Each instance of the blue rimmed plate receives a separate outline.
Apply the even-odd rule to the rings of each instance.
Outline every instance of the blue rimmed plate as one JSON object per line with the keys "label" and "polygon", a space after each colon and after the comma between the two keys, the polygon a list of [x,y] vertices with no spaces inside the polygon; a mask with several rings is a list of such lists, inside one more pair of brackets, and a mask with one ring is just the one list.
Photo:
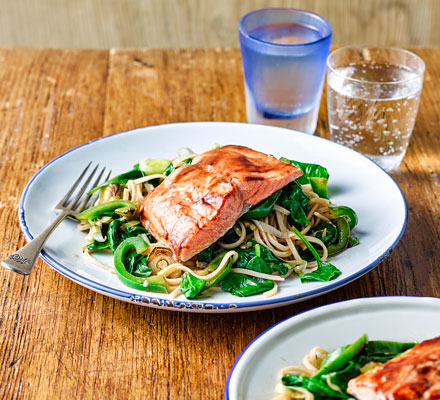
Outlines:
{"label": "blue rimmed plate", "polygon": [[331,351],[341,346],[351,343],[364,334],[371,340],[385,340],[409,342],[426,340],[440,335],[440,299],[420,297],[378,297],[351,300],[324,306],[294,316],[275,325],[264,332],[251,342],[238,357],[230,371],[225,390],[225,400],[267,400],[276,397],[274,389],[279,380],[279,371],[284,367],[301,364],[303,358],[315,345]]}
{"label": "blue rimmed plate", "polygon": [[[74,221],[64,221],[47,242],[41,255],[42,259],[60,273],[79,284],[108,296],[146,306],[193,312],[231,312],[255,310],[290,304],[328,292],[360,277],[379,263],[397,243],[404,231],[407,215],[405,200],[399,188],[390,176],[367,158],[345,147],[318,137],[280,128],[259,125],[219,122],[195,122],[147,127],[108,136],[85,144],[68,151],[47,164],[30,180],[21,197],[19,209],[20,225],[28,240],[41,231],[55,215],[53,207],[67,190],[69,185],[89,161],[93,160],[112,169],[116,173],[124,172],[144,157],[159,158],[173,158],[180,147],[189,147],[197,152],[202,152],[214,143],[244,145],[276,156],[321,164],[330,172],[329,193],[333,203],[349,206],[356,210],[360,221],[354,231],[361,244],[333,258],[332,262],[342,270],[342,274],[334,281],[324,283],[318,282],[301,284],[297,276],[281,284],[279,292],[276,296],[266,299],[261,295],[244,298],[235,297],[227,293],[219,292],[209,298],[192,301],[187,300],[182,296],[171,301],[166,295],[138,291],[125,286],[110,272],[90,263],[82,254],[84,243],[84,234],[77,230]],[[111,255],[103,256],[111,264]]]}

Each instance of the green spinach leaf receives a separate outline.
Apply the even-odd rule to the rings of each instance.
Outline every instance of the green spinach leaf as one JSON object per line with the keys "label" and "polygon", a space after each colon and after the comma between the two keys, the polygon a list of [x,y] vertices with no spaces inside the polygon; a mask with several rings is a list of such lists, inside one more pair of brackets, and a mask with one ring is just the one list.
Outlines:
{"label": "green spinach leaf", "polygon": [[280,161],[289,162],[302,170],[303,175],[295,180],[301,185],[306,184],[311,184],[313,191],[321,197],[328,199],[327,182],[328,182],[329,174],[326,168],[321,166],[321,165],[309,163],[304,163],[297,161],[293,160],[289,160],[283,157]]}
{"label": "green spinach leaf", "polygon": [[316,261],[318,266],[316,270],[310,273],[303,274],[299,274],[301,282],[305,282],[313,280],[324,281],[328,281],[333,279],[337,277],[341,272],[338,268],[327,262],[322,260],[321,259],[317,251],[298,229],[292,225],[292,230],[303,242],[312,254]]}
{"label": "green spinach leaf", "polygon": [[138,254],[134,252],[130,252],[125,255],[124,264],[128,272],[133,275],[139,277],[147,277],[152,274],[152,270],[148,267],[147,262],[148,257],[146,255]]}
{"label": "green spinach leaf", "polygon": [[312,229],[311,232],[313,234],[318,238],[324,243],[327,245],[329,245],[337,241],[338,237],[338,231],[335,225],[330,222],[322,222]]}
{"label": "green spinach leaf", "polygon": [[319,379],[300,376],[287,375],[282,377],[282,382],[284,386],[291,387],[299,387],[307,389],[315,395],[315,398],[348,398],[351,397],[347,395],[338,391],[336,391],[331,388],[325,383]]}
{"label": "green spinach leaf", "polygon": [[272,289],[274,285],[273,281],[253,277],[242,274],[234,273],[229,273],[225,278],[220,281],[220,285],[223,290],[237,296],[244,297],[253,295],[265,292]]}
{"label": "green spinach leaf", "polygon": [[133,226],[126,229],[126,231],[122,233],[122,237],[125,241],[126,238],[137,236],[143,234],[144,234],[148,235],[148,231],[144,227],[137,225],[135,226]]}
{"label": "green spinach leaf", "polygon": [[180,287],[182,292],[186,298],[191,299],[195,298],[203,289],[205,285],[205,281],[196,277],[186,271],[182,276]]}
{"label": "green spinach leaf", "polygon": [[[339,387],[345,392],[347,391],[348,381],[360,375],[361,373],[359,366],[353,361],[349,361],[347,365],[344,369],[330,373],[330,381]],[[324,378],[328,377],[325,374],[323,377]]]}
{"label": "green spinach leaf", "polygon": [[197,257],[199,262],[204,262],[208,263],[212,260],[213,256],[214,249],[214,245],[212,244],[207,248],[198,253]]}
{"label": "green spinach leaf", "polygon": [[381,341],[369,341],[367,345],[364,350],[365,353],[371,355],[379,355],[379,356],[392,354],[396,354],[401,353],[415,346],[418,342],[407,342]]}
{"label": "green spinach leaf", "polygon": [[[264,246],[254,241],[251,241],[252,247],[247,249],[236,249],[239,257],[233,267],[247,269],[266,274],[272,274],[275,269],[283,273],[287,273],[288,269],[284,262],[276,257]],[[219,282],[222,289],[234,295],[242,297],[262,293],[271,289],[274,287],[274,282],[270,280],[253,277],[237,273],[230,273]]]}
{"label": "green spinach leaf", "polygon": [[321,261],[316,270],[312,272],[307,273],[300,275],[301,283],[312,281],[316,281],[327,282],[335,278],[341,274],[341,272],[338,268],[331,264],[325,261]]}
{"label": "green spinach leaf", "polygon": [[258,257],[262,258],[271,269],[271,272],[263,272],[271,274],[274,270],[279,271],[281,275],[285,275],[289,270],[288,266],[284,262],[284,261],[275,256],[269,249],[253,240],[247,243],[252,244],[252,247],[245,249],[238,248],[234,250],[238,253],[238,259],[234,266],[234,267],[239,268],[248,268],[248,265],[252,258],[256,257],[258,252]]}
{"label": "green spinach leaf", "polygon": [[274,208],[276,203],[282,192],[279,190],[270,196],[254,206],[248,211],[242,215],[242,218],[249,219],[259,219],[263,218],[272,212]]}
{"label": "green spinach leaf", "polygon": [[290,183],[285,187],[284,186],[283,191],[278,201],[279,204],[290,211],[293,221],[301,226],[306,226],[310,224],[307,218],[307,208],[310,200],[309,196],[305,194],[301,187],[295,181]]}

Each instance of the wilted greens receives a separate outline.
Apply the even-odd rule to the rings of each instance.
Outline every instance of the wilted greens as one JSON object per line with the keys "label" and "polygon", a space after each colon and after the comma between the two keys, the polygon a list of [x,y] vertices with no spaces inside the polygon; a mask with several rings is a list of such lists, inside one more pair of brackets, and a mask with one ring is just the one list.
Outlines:
{"label": "wilted greens", "polygon": [[368,341],[367,335],[364,334],[352,344],[342,346],[336,349],[332,352],[321,362],[319,370],[310,377],[306,377],[293,375],[286,375],[281,378],[282,384],[290,388],[302,388],[306,389],[313,395],[315,399],[329,399],[352,398],[347,392],[348,382],[368,370],[395,357],[405,351],[418,344],[413,342],[407,343],[383,341]]}
{"label": "wilted greens", "polygon": [[[250,270],[268,275],[272,275],[277,270],[282,276],[287,273],[290,267],[280,259],[276,257],[264,246],[254,241],[248,243],[251,247],[243,249],[234,249],[238,254],[238,258],[232,267]],[[254,277],[243,274],[235,273],[230,273],[219,283],[223,290],[237,296],[244,297],[265,292],[272,289],[275,286],[272,280]]]}

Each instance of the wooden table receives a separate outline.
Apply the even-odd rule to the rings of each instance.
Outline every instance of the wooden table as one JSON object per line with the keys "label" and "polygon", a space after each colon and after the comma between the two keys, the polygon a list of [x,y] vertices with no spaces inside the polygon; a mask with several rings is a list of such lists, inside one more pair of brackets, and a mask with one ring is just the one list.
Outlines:
{"label": "wooden table", "polygon": [[[254,337],[275,323],[299,312],[325,304],[358,297],[393,295],[440,296],[439,250],[440,230],[440,116],[440,50],[416,50],[427,64],[421,107],[407,156],[394,176],[406,197],[409,215],[406,233],[392,254],[373,271],[345,287],[312,300],[267,311],[225,315],[188,314],[146,308],[114,300],[76,285],[39,260],[32,275],[24,277],[0,268],[0,359],[0,399],[72,398],[117,399],[134,398],[157,399],[222,399],[228,372],[235,358]],[[26,243],[18,225],[17,210],[19,198],[26,183],[43,165],[61,153],[84,142],[116,132],[149,125],[186,121],[245,121],[245,113],[240,53],[233,49],[187,50],[46,50],[13,49],[0,51],[0,225],[3,231],[0,252],[2,258]],[[317,133],[322,136],[329,135],[323,98]]]}

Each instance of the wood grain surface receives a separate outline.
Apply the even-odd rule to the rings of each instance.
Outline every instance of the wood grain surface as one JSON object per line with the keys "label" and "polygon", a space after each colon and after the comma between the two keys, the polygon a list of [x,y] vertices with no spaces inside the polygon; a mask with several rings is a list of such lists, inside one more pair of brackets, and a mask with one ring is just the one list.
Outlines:
{"label": "wood grain surface", "polygon": [[[440,125],[439,108],[440,50],[416,50],[426,62],[427,69],[419,114],[407,156],[394,177],[405,195],[408,206],[408,225],[402,240],[389,257],[370,273],[336,291],[302,303],[272,310],[225,315],[187,314],[146,308],[112,299],[83,288],[60,275],[40,260],[31,276],[24,277],[0,268],[0,399],[222,399],[228,372],[235,358],[254,337],[275,323],[301,311],[325,304],[358,297],[393,295],[440,296],[439,252],[440,230]],[[182,121],[209,120],[245,121],[244,102],[240,56],[238,50],[224,49],[190,50],[14,50],[0,50],[0,225],[3,230],[0,243],[0,256],[4,257],[25,243],[18,225],[17,210],[19,198],[26,183],[43,165],[59,154],[86,141],[119,131],[155,124]],[[327,136],[327,121],[323,98],[317,134]]]}
{"label": "wood grain surface", "polygon": [[13,0],[0,0],[0,46],[109,48],[116,47],[178,48],[187,47],[238,47],[238,22],[241,16],[253,10],[270,7],[292,7],[313,11],[327,18],[333,27],[333,44],[342,45],[357,43],[403,46],[440,46],[440,2],[436,0],[155,0]]}

